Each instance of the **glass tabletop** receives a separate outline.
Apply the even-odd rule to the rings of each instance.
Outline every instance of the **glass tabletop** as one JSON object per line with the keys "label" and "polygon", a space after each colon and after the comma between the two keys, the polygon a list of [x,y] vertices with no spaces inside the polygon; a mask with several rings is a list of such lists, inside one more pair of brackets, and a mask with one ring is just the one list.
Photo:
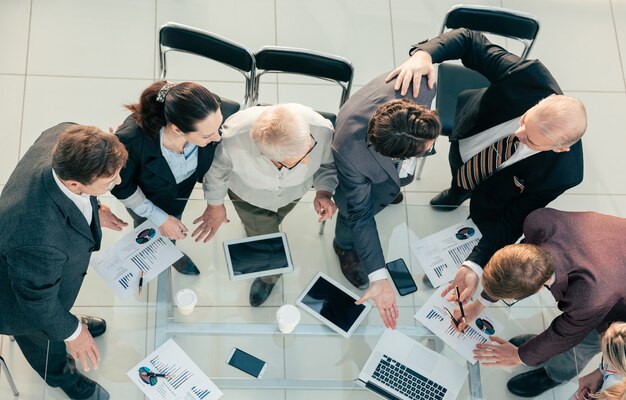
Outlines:
{"label": "glass tabletop", "polygon": [[[304,310],[299,324],[291,334],[283,334],[278,329],[275,312],[282,304],[293,304],[313,277],[322,271],[360,297],[364,292],[351,285],[343,275],[332,246],[336,218],[326,222],[322,233],[312,203],[313,193],[308,193],[295,207],[281,225],[281,231],[286,233],[295,269],[281,277],[266,302],[257,308],[249,305],[250,280],[230,281],[222,242],[245,237],[244,229],[230,201],[225,202],[230,223],[222,225],[213,239],[206,243],[194,241],[190,236],[176,243],[177,248],[189,256],[200,269],[200,276],[182,275],[170,267],[147,285],[143,293],[124,300],[117,298],[97,274],[89,273],[74,310],[74,314],[100,312],[107,320],[108,332],[96,340],[103,356],[100,369],[86,374],[112,393],[121,393],[128,399],[143,398],[143,394],[125,375],[133,366],[169,339],[173,339],[225,394],[224,398],[251,399],[300,399],[324,397],[330,399],[378,398],[354,382],[385,328],[374,306],[350,339],[343,338]],[[466,220],[469,208],[463,206],[451,211],[437,211],[426,205],[410,205],[419,202],[419,194],[407,193],[408,200],[397,205],[390,205],[375,217],[386,261],[404,258],[418,287],[417,292],[404,296],[397,295],[399,314],[397,329],[466,369],[467,378],[457,399],[502,399],[508,372],[495,368],[481,369],[478,363],[472,365],[414,318],[415,314],[436,291],[423,283],[424,271],[410,246],[419,239]],[[522,301],[511,308],[499,303],[492,307],[493,314],[505,327],[501,334],[506,339],[527,331],[540,332],[545,328],[544,318],[554,312],[554,302],[548,293],[541,293]],[[268,366],[262,379],[253,378],[226,364],[227,356],[235,346],[267,362]],[[199,301],[191,314],[183,315],[172,302],[173,294],[183,288],[194,289]],[[206,201],[190,198],[182,218],[190,233],[194,228],[193,221],[205,211]],[[121,232],[105,230],[102,248],[107,248],[129,231],[130,227]],[[119,217],[132,222],[122,205],[114,199],[103,199]],[[44,398],[65,398],[59,390],[45,387]]]}

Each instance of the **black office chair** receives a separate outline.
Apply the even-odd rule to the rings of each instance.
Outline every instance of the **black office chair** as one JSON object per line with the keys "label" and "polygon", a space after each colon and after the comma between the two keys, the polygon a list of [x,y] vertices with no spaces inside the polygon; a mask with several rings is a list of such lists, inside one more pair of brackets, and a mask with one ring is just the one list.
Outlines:
{"label": "black office chair", "polygon": [[215,61],[239,71],[245,77],[245,88],[242,103],[237,102],[220,96],[222,101],[221,111],[225,120],[240,109],[250,105],[254,86],[255,74],[255,61],[253,53],[244,46],[238,43],[213,33],[176,23],[171,22],[162,26],[159,33],[160,63],[160,79],[165,80],[167,71],[166,54],[170,51],[177,51],[195,55]]}
{"label": "black office chair", "polygon": [[4,370],[5,375],[15,397],[19,396],[19,393],[12,377],[5,360],[4,359],[2,355],[3,341],[3,337],[0,337],[0,373]]}
{"label": "black office chair", "polygon": [[[260,79],[263,75],[270,73],[276,74],[285,73],[303,75],[334,83],[341,87],[341,95],[338,109],[342,106],[349,97],[353,78],[353,68],[350,61],[342,57],[305,49],[276,46],[263,46],[255,55],[257,72],[256,76],[253,103],[257,103],[259,97]],[[336,119],[336,113],[317,111],[322,115],[335,125]]]}
{"label": "black office chair", "polygon": [[[285,73],[303,75],[335,83],[341,87],[341,95],[338,110],[349,97],[352,85],[353,73],[353,67],[350,61],[343,57],[328,54],[305,49],[276,46],[263,46],[255,55],[257,70],[253,101],[254,105],[258,101],[261,76],[270,73],[278,74]],[[317,111],[335,126],[337,117],[336,113]],[[323,234],[325,226],[325,221],[320,225],[319,234]]]}
{"label": "black office chair", "polygon": [[[539,23],[535,17],[529,14],[513,10],[496,7],[468,5],[458,5],[451,8],[446,15],[441,31],[442,34],[448,29],[465,28],[501,36],[518,41],[523,44],[523,50],[519,57],[526,59],[533,46],[540,27]],[[464,90],[480,89],[489,86],[489,81],[482,75],[461,65],[445,62],[438,65],[436,108],[439,113],[442,124],[442,134],[447,136],[451,134],[454,124],[458,97]],[[422,158],[415,178],[419,179],[426,160]]]}

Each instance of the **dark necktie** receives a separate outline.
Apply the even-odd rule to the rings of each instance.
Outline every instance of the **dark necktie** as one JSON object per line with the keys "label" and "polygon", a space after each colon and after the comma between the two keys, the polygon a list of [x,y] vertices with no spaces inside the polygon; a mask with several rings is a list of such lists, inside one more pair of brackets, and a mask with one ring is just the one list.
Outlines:
{"label": "dark necktie", "polygon": [[102,235],[101,228],[98,211],[99,209],[99,205],[96,196],[90,196],[90,200],[92,208],[92,218],[90,228],[93,238],[95,242],[94,247],[94,251],[98,251],[100,248]]}
{"label": "dark necktie", "polygon": [[472,190],[479,184],[494,172],[507,160],[514,154],[519,144],[519,139],[514,135],[503,138],[484,149],[470,159],[460,167],[455,176],[457,185],[467,190]]}

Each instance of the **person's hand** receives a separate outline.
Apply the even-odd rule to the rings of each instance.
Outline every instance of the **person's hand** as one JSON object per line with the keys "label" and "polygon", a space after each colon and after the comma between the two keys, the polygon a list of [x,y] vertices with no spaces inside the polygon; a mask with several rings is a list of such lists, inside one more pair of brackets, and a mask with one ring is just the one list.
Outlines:
{"label": "person's hand", "polygon": [[75,340],[65,342],[68,353],[76,360],[80,361],[83,367],[84,371],[89,371],[89,365],[88,360],[90,361],[94,369],[99,369],[100,354],[97,346],[93,338],[89,332],[87,325],[82,324],[81,332]]}
{"label": "person's hand", "polygon": [[180,240],[185,238],[188,231],[186,227],[181,221],[174,217],[170,215],[166,220],[159,228],[161,234],[169,239],[174,240]]}
{"label": "person's hand", "polygon": [[444,298],[449,292],[448,301],[457,301],[457,296],[455,287],[458,286],[460,293],[460,300],[465,304],[470,300],[476,291],[478,284],[479,276],[467,266],[462,265],[457,272],[454,279],[440,295]]}
{"label": "person's hand", "polygon": [[496,344],[484,343],[486,344],[478,344],[474,350],[475,360],[479,361],[481,365],[491,367],[491,366],[510,367],[517,366],[523,363],[522,362],[518,353],[518,348],[504,339],[496,336],[491,336],[490,340]]}
{"label": "person's hand", "polygon": [[468,323],[475,320],[485,307],[482,303],[478,301],[473,302],[463,306],[463,310],[465,315],[465,319],[461,316],[461,312],[459,307],[455,308],[453,315],[456,320],[459,321],[459,325],[457,328],[451,320],[452,326],[458,331],[463,331],[468,325]]}
{"label": "person's hand", "polygon": [[98,211],[101,227],[111,229],[117,231],[121,231],[125,227],[129,225],[127,223],[116,216],[106,204],[100,204]]}
{"label": "person's hand", "polygon": [[337,210],[335,203],[331,199],[332,194],[329,192],[320,190],[316,192],[316,195],[313,203],[315,211],[320,217],[318,221],[319,222],[329,219],[334,215]]}
{"label": "person's hand", "polygon": [[579,386],[577,392],[574,394],[573,399],[580,400],[589,399],[589,395],[595,393],[599,390],[602,385],[603,381],[603,377],[599,368],[589,374],[584,376],[579,379]]}
{"label": "person's hand", "polygon": [[407,94],[409,88],[412,83],[413,89],[412,94],[414,98],[418,97],[422,76],[427,74],[428,80],[428,88],[433,89],[435,82],[435,71],[430,54],[424,51],[417,50],[406,62],[397,67],[387,76],[385,81],[388,82],[396,76],[396,81],[394,87],[395,90],[401,90],[402,97]]}
{"label": "person's hand", "polygon": [[386,327],[389,328],[395,329],[397,320],[399,314],[395,294],[387,279],[373,281],[369,288],[359,300],[354,303],[357,304],[363,304],[367,299],[372,299],[378,309],[382,319]]}
{"label": "person's hand", "polygon": [[205,243],[209,241],[216,233],[219,227],[224,223],[230,222],[227,218],[226,208],[223,203],[220,205],[207,205],[207,207],[202,215],[193,221],[194,224],[201,222],[199,226],[192,232],[192,237],[195,237],[195,241],[198,242],[204,238]]}

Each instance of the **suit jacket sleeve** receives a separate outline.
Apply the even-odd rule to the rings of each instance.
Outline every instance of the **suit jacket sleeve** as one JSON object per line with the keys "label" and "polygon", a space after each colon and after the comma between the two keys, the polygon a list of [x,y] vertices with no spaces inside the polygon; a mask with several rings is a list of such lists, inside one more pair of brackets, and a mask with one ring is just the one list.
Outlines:
{"label": "suit jacket sleeve", "polygon": [[440,63],[447,60],[461,60],[464,66],[482,74],[491,82],[497,81],[512,71],[520,64],[521,58],[492,43],[481,33],[463,28],[447,32],[427,42],[412,46],[411,54],[416,50],[423,50],[430,54],[434,63]]}
{"label": "suit jacket sleeve", "polygon": [[[536,209],[543,208],[565,191],[573,185],[567,185],[551,189],[539,190],[522,195],[503,207],[499,213],[490,220],[474,219],[483,236],[479,242],[474,248],[467,259],[479,265],[484,268],[486,264],[494,253],[505,246],[516,242],[522,235],[524,221],[529,214]],[[472,215],[472,208],[482,201],[488,201],[488,199],[481,198],[477,200],[481,195],[481,186],[479,185],[472,196],[472,201],[470,204],[470,215]]]}
{"label": "suit jacket sleeve", "polygon": [[18,247],[7,254],[7,260],[11,282],[19,306],[26,315],[30,316],[32,323],[40,328],[47,335],[54,340],[62,341],[69,337],[75,331],[79,320],[68,311],[61,303],[58,296],[61,284],[60,280],[68,257],[61,251],[53,247],[38,245]]}
{"label": "suit jacket sleeve", "polygon": [[122,135],[118,135],[118,137],[125,146],[129,155],[126,164],[120,171],[121,183],[113,188],[111,192],[115,197],[121,200],[126,199],[133,195],[138,190],[137,178],[138,170],[137,166],[139,161],[135,159],[135,155],[139,152],[133,148],[135,144],[128,141],[126,137]]}
{"label": "suit jacket sleeve", "polygon": [[356,170],[352,164],[337,152],[333,152],[335,163],[337,167],[339,184],[346,196],[348,221],[352,233],[355,249],[361,260],[368,274],[385,267],[384,256],[374,216],[374,205],[372,201],[372,189],[370,180]]}

